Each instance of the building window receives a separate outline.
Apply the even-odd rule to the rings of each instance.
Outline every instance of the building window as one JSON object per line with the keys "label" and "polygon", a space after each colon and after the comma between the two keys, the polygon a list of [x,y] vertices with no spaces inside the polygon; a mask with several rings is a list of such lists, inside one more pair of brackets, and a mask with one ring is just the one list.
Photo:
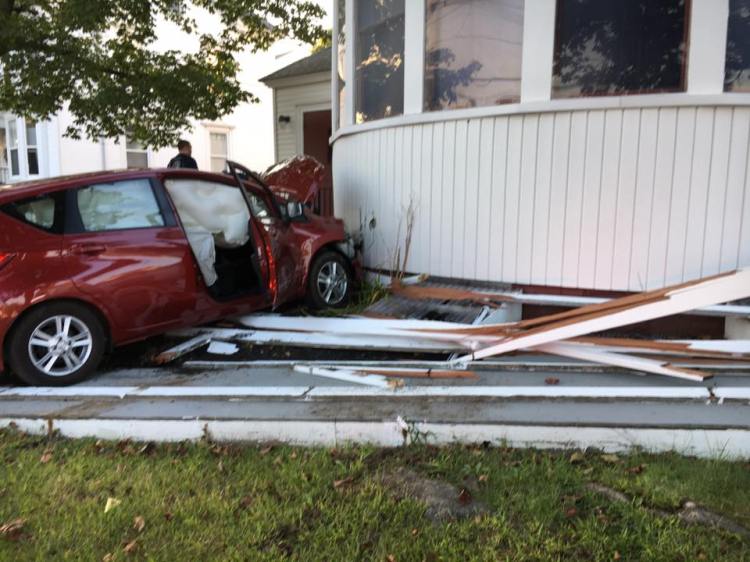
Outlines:
{"label": "building window", "polygon": [[556,98],[584,96],[634,94],[685,91],[688,20],[688,0],[558,0],[557,4],[552,96]]}
{"label": "building window", "polygon": [[362,0],[357,6],[356,92],[355,106],[357,123],[403,114],[404,90],[404,0]]}
{"label": "building window", "polygon": [[520,101],[524,0],[427,0],[426,8],[425,91],[424,108],[429,110],[486,106]]}
{"label": "building window", "polygon": [[6,183],[9,179],[8,143],[7,127],[5,121],[0,118],[0,184]]}
{"label": "building window", "polygon": [[216,132],[210,132],[210,165],[211,171],[219,173],[223,172],[228,156],[228,138],[226,133]]}
{"label": "building window", "polygon": [[39,175],[39,164],[37,140],[37,130],[35,122],[28,122],[25,124],[26,140],[26,148],[28,171],[28,175]]}
{"label": "building window", "polygon": [[32,121],[28,121],[10,114],[0,114],[0,182],[16,181],[40,175],[41,171],[41,152],[40,137],[37,124]]}
{"label": "building window", "polygon": [[148,168],[149,164],[148,150],[139,142],[129,137],[131,136],[126,136],[126,158],[127,168]]}
{"label": "building window", "polygon": [[345,122],[345,94],[346,80],[345,63],[346,41],[345,27],[346,15],[345,10],[346,0],[337,0],[338,4],[337,31],[337,79],[339,112],[339,120],[337,127],[343,126]]}
{"label": "building window", "polygon": [[728,92],[750,92],[750,0],[730,0],[725,69],[724,89]]}

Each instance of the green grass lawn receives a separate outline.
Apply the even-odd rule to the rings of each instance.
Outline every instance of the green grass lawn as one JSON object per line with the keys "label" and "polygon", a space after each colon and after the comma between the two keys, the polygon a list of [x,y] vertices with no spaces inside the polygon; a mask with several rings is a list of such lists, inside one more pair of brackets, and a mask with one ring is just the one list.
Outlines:
{"label": "green grass lawn", "polygon": [[[328,449],[198,444],[152,445],[24,436],[10,430],[0,431],[0,526],[23,518],[23,527],[0,536],[0,560],[157,560],[161,561],[248,560],[352,561],[533,560],[750,560],[750,541],[721,530],[683,524],[675,517],[657,517],[652,510],[677,511],[687,498],[750,528],[750,464],[638,453],[628,456],[474,447],[436,448],[422,445],[386,450],[363,447]],[[425,505],[393,490],[383,482],[382,473],[401,466],[467,490],[461,497],[485,504],[488,513],[449,523],[434,523],[425,517]],[[616,503],[586,490],[586,482],[598,482],[630,495],[632,502]],[[105,513],[109,497],[117,504]]]}

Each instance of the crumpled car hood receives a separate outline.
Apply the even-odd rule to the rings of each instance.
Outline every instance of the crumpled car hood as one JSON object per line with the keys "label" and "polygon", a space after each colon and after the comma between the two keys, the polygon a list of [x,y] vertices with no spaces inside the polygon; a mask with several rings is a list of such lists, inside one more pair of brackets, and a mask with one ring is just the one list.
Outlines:
{"label": "crumpled car hood", "polygon": [[276,195],[286,200],[293,199],[305,204],[313,200],[319,191],[325,176],[325,166],[313,157],[306,155],[297,155],[273,165],[263,174],[262,179]]}

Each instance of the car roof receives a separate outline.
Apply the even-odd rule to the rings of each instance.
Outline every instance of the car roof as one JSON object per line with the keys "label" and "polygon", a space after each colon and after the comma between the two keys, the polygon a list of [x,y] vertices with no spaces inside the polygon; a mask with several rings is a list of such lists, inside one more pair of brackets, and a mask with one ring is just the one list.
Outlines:
{"label": "car roof", "polygon": [[9,184],[0,185],[0,203],[21,198],[32,197],[43,193],[52,192],[97,182],[107,182],[148,177],[161,176],[168,174],[172,176],[187,176],[193,178],[226,182],[232,179],[229,175],[190,169],[166,168],[143,168],[139,169],[109,170],[46,178]]}

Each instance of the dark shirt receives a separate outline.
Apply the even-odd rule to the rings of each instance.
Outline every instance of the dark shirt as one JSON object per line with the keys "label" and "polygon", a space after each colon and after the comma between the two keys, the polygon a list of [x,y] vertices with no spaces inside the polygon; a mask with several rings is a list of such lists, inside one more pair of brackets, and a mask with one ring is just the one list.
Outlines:
{"label": "dark shirt", "polygon": [[197,163],[195,159],[190,156],[180,153],[178,153],[175,157],[170,160],[168,166],[170,168],[179,168],[198,169]]}

